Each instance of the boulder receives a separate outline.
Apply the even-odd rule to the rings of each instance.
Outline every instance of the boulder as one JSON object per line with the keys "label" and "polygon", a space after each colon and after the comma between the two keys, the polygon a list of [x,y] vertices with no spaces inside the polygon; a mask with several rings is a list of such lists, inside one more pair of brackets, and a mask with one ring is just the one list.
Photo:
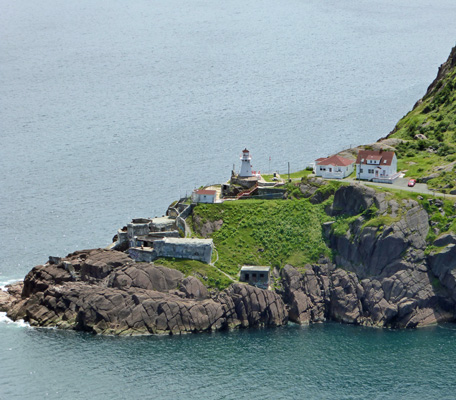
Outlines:
{"label": "boulder", "polygon": [[234,284],[211,299],[206,287],[195,277],[186,277],[179,271],[152,264],[131,262],[123,253],[99,249],[73,253],[56,264],[48,264],[36,267],[27,275],[23,286],[11,287],[11,293],[0,296],[0,305],[12,319],[24,319],[34,326],[53,326],[65,329],[75,329],[100,334],[128,335],[197,332],[217,330],[240,327],[277,326],[286,324],[288,315],[285,305],[280,296],[273,292],[242,284]]}
{"label": "boulder", "polygon": [[336,191],[331,211],[331,215],[335,216],[344,214],[352,216],[357,215],[370,207],[374,202],[376,193],[375,190],[364,185],[354,184],[355,185],[343,186]]}

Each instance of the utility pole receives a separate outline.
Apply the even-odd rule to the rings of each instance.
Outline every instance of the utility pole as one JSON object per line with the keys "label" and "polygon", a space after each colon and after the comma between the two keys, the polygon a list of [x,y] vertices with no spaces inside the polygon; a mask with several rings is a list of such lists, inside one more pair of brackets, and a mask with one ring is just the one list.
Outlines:
{"label": "utility pole", "polygon": [[288,179],[290,182],[290,162],[288,162]]}

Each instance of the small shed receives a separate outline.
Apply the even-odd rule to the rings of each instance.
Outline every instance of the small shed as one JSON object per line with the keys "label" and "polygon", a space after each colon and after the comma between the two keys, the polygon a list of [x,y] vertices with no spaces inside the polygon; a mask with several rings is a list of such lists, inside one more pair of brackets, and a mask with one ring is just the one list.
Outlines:
{"label": "small shed", "polygon": [[242,266],[240,273],[240,281],[249,283],[251,285],[256,286],[262,288],[268,288],[269,285],[270,267],[266,266]]}
{"label": "small shed", "polygon": [[195,203],[214,203],[216,199],[216,190],[213,190],[201,189],[199,190],[194,190],[192,194],[192,201]]}

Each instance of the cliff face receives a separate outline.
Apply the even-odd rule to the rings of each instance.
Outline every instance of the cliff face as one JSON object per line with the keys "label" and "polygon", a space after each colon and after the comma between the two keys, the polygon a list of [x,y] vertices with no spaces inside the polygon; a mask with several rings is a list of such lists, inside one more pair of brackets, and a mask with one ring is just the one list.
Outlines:
{"label": "cliff face", "polygon": [[[340,186],[317,179],[308,179],[293,189],[292,199],[308,198],[313,207],[302,201],[253,203],[233,202],[209,206],[204,219],[197,213],[193,215],[193,228],[203,236],[217,240],[220,268],[234,276],[243,263],[279,266],[289,262],[301,269],[286,264],[280,271],[281,286],[277,293],[236,283],[211,297],[206,287],[193,276],[186,277],[178,271],[152,264],[134,263],[124,254],[116,251],[90,250],[74,253],[56,263],[35,267],[26,277],[23,283],[10,287],[8,293],[0,292],[0,309],[14,319],[22,318],[37,326],[52,326],[112,334],[177,333],[218,330],[232,327],[275,326],[285,324],[288,318],[299,323],[323,322],[327,319],[370,326],[414,327],[456,319],[456,208],[438,199],[404,198],[357,185]],[[445,193],[456,194],[456,46],[423,97],[409,114],[402,119],[388,137],[371,146],[375,149],[384,148],[394,149],[399,157],[399,169]]]}
{"label": "cliff face", "polygon": [[186,277],[179,271],[147,263],[135,263],[122,252],[97,249],[84,251],[71,254],[57,264],[48,264],[34,267],[26,277],[21,288],[17,286],[0,300],[0,306],[12,320],[23,319],[34,326],[56,326],[63,329],[76,329],[95,333],[127,335],[198,332],[240,327],[279,326],[287,323],[287,312],[283,301],[276,293],[241,284],[234,284],[211,298],[206,287],[195,277]]}
{"label": "cliff face", "polygon": [[433,243],[442,247],[428,255],[425,251],[428,245],[426,241],[430,227],[428,214],[418,202],[410,199],[401,200],[385,193],[377,193],[372,189],[358,185],[341,187],[336,193],[332,207],[328,211],[336,220],[324,225],[329,246],[334,254],[333,263],[326,261],[320,264],[308,265],[305,273],[301,274],[291,266],[286,266],[282,271],[284,300],[290,305],[290,319],[300,323],[318,322],[327,319],[370,326],[386,326],[399,328],[422,326],[438,322],[455,320],[456,282],[456,236],[444,235]]}
{"label": "cliff face", "polygon": [[387,139],[380,140],[379,145],[392,144],[398,156],[398,168],[404,170],[409,177],[416,178],[437,190],[444,193],[456,194],[456,143],[456,46],[451,52],[446,62],[440,66],[436,79],[432,82],[423,98],[418,101],[410,112],[399,121],[393,131],[388,135]]}
{"label": "cliff face", "polygon": [[[456,319],[456,235],[440,230],[451,225],[455,215],[442,200],[421,197],[416,200],[355,184],[339,187],[331,198],[324,201],[326,212],[333,219],[320,225],[332,257],[323,255],[318,262],[296,268],[289,264],[280,269],[280,283],[276,292],[263,290],[244,284],[233,284],[226,289],[211,295],[201,281],[193,276],[186,277],[181,272],[150,263],[135,263],[124,253],[100,249],[76,252],[61,260],[32,268],[22,284],[11,287],[9,294],[0,293],[0,309],[5,310],[12,319],[24,319],[34,326],[54,326],[100,333],[124,335],[199,332],[241,327],[276,326],[285,324],[289,320],[304,324],[330,320],[376,327],[411,328]],[[310,189],[303,185],[299,188],[305,194]]]}
{"label": "cliff face", "polygon": [[[454,74],[454,70],[456,69],[456,45],[451,51],[449,56],[447,60],[439,67],[438,73],[436,79],[430,84],[424,97],[424,99],[428,98],[431,96],[436,95],[438,91],[444,89],[446,79],[451,78],[452,74]],[[414,108],[422,102],[421,99]]]}

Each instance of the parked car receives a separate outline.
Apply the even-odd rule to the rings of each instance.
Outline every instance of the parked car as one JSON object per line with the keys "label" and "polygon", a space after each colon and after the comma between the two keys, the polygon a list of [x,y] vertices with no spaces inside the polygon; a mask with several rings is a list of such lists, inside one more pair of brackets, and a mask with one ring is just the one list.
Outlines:
{"label": "parked car", "polygon": [[410,187],[414,187],[416,183],[416,180],[414,179],[410,179],[408,182],[408,186]]}

